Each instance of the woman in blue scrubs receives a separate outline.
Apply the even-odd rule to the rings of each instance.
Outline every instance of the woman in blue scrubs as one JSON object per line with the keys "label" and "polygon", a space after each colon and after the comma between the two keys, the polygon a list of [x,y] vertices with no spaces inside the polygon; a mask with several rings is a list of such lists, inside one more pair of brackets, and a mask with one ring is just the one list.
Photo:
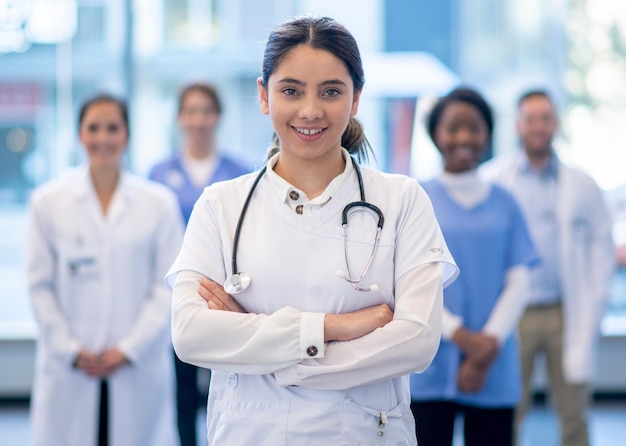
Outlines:
{"label": "woman in blue scrubs", "polygon": [[513,410],[520,397],[520,369],[515,327],[523,309],[528,281],[528,268],[537,258],[524,220],[516,202],[510,194],[498,186],[487,183],[478,178],[476,168],[490,145],[493,128],[493,116],[489,105],[475,90],[458,87],[436,103],[427,120],[428,133],[443,157],[444,170],[440,176],[423,185],[431,200],[449,248],[461,271],[458,280],[444,291],[444,308],[441,344],[433,363],[424,373],[411,375],[411,408],[415,417],[419,446],[452,445],[455,418],[458,413],[463,413],[465,446],[507,446],[513,443]]}
{"label": "woman in blue scrubs", "polygon": [[[188,222],[193,206],[205,187],[215,182],[231,179],[249,172],[249,168],[236,160],[218,153],[216,145],[216,132],[222,112],[221,100],[215,87],[204,83],[194,83],[183,88],[179,94],[177,123],[184,135],[183,149],[177,154],[153,167],[149,175],[150,179],[164,184],[169,187],[176,193],[184,221]],[[183,362],[175,356],[177,389],[177,409],[178,427],[182,446],[196,446],[196,421],[200,398],[198,390],[198,367]]]}

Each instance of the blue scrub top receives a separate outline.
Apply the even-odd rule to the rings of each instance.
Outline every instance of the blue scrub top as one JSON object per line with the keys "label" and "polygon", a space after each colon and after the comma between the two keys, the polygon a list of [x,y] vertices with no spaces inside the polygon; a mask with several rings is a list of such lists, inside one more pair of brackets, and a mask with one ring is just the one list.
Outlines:
{"label": "blue scrub top", "polygon": [[225,156],[220,156],[216,168],[212,177],[207,184],[200,187],[196,186],[191,180],[184,168],[180,156],[176,156],[153,166],[149,174],[149,178],[165,185],[172,189],[177,195],[180,207],[185,224],[187,224],[194,205],[202,193],[205,187],[215,182],[228,180],[250,172],[252,170],[237,161]]}
{"label": "blue scrub top", "polygon": [[[433,204],[435,213],[450,251],[460,269],[460,274],[456,281],[444,290],[444,304],[449,311],[462,317],[464,326],[473,331],[480,331],[486,323],[504,287],[506,271],[512,267],[524,264],[531,265],[538,260],[527,226],[517,203],[511,194],[497,185],[493,185],[487,199],[471,208],[464,208],[452,199],[439,181],[431,180],[423,185]],[[461,392],[457,387],[457,373],[462,361],[462,353],[455,343],[442,339],[438,352],[431,366],[423,374],[411,374],[411,395],[413,401],[438,400],[448,400],[475,406],[488,407],[515,406],[521,395],[521,375],[517,340],[515,330],[503,343],[498,357],[490,368],[484,388],[476,393]]]}

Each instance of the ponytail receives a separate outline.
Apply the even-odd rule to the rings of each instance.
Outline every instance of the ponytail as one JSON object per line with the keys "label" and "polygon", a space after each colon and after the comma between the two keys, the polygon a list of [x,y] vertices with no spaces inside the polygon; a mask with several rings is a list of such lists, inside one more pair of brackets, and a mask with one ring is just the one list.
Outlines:
{"label": "ponytail", "polygon": [[363,127],[360,121],[353,117],[350,117],[347,127],[342,136],[341,144],[351,155],[355,155],[358,162],[368,161],[373,152],[370,144],[365,135]]}

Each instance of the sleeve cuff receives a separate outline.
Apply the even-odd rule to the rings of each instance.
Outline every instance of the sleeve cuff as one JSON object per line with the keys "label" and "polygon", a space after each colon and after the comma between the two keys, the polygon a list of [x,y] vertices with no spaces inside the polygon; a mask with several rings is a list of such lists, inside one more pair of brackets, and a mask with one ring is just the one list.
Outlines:
{"label": "sleeve cuff", "polygon": [[324,358],[324,323],[325,313],[313,313],[305,312],[301,315],[300,338],[300,357],[304,359],[320,358]]}
{"label": "sleeve cuff", "polygon": [[124,355],[129,364],[131,364],[137,362],[137,357],[138,355],[134,352],[132,348],[123,341],[117,345],[117,347]]}
{"label": "sleeve cuff", "polygon": [[274,372],[274,377],[278,385],[282,387],[286,387],[291,385],[295,385],[294,383],[298,382],[298,378],[296,368],[292,366],[293,367],[288,367]]}

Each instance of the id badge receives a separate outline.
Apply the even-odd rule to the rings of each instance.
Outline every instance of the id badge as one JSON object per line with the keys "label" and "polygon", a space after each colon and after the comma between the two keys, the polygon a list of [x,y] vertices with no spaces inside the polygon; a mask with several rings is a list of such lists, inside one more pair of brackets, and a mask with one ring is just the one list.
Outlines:
{"label": "id badge", "polygon": [[76,247],[68,252],[66,257],[65,266],[67,275],[71,280],[82,281],[94,280],[99,278],[101,266],[99,260],[99,256],[97,251],[82,247]]}

